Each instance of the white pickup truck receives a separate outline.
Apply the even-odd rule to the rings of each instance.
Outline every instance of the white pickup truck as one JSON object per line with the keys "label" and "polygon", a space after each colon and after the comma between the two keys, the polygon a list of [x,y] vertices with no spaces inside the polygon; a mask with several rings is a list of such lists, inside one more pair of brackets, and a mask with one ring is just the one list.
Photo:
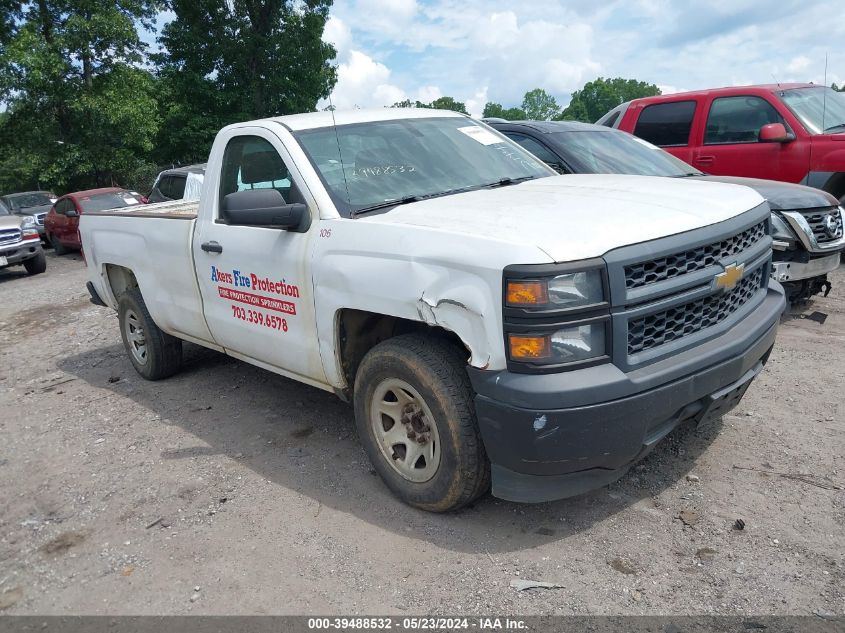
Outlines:
{"label": "white pickup truck", "polygon": [[361,442],[386,485],[407,503],[435,512],[460,508],[488,490],[504,499],[533,502],[569,497],[616,480],[678,424],[711,420],[736,405],[769,356],[785,301],[781,287],[768,279],[771,265],[770,209],[757,192],[736,185],[630,176],[572,175],[562,177],[496,131],[465,116],[442,111],[387,109],[288,116],[228,126],[218,134],[210,154],[200,201],[84,214],[80,227],[93,301],[118,311],[122,336],[132,364],[142,376],[155,381],[179,371],[182,340],[205,346],[352,400]]}

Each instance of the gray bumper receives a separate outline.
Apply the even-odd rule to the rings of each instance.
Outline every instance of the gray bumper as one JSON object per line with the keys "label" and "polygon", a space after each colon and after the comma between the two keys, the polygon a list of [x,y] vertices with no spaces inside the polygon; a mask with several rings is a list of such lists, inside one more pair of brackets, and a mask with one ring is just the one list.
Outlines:
{"label": "gray bumper", "polygon": [[494,496],[515,501],[534,502],[549,501],[579,494],[617,480],[676,426],[688,420],[702,421],[719,416],[737,404],[766,361],[774,343],[778,323],[785,306],[783,290],[773,283],[763,303],[750,315],[722,335],[703,344],[627,374],[610,364],[556,374],[532,375],[484,371],[470,368],[479,425],[492,466]]}
{"label": "gray bumper", "polygon": [[792,261],[773,262],[772,267],[772,278],[781,283],[785,283],[810,279],[825,275],[839,268],[841,255],[839,252],[834,254],[813,258],[808,258],[808,262]]}
{"label": "gray bumper", "polygon": [[20,264],[42,252],[41,241],[29,240],[13,244],[0,246],[0,257],[7,258],[6,266]]}

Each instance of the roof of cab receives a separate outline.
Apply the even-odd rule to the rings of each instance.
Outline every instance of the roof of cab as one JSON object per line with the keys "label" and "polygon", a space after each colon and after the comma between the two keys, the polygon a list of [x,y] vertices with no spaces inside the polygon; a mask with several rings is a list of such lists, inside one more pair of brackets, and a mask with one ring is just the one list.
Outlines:
{"label": "roof of cab", "polygon": [[736,86],[728,86],[716,88],[666,94],[640,98],[631,100],[638,103],[648,103],[653,101],[658,102],[666,100],[673,100],[710,95],[726,95],[731,96],[735,95],[739,92],[746,91],[776,92],[784,90],[789,90],[803,88],[824,88],[825,86],[817,84],[807,83],[784,83],[780,84],[767,84]]}
{"label": "roof of cab", "polygon": [[515,128],[528,128],[543,134],[559,132],[584,131],[602,131],[610,129],[592,124],[575,121],[550,121],[528,120],[514,120],[516,121],[494,122],[487,123],[495,129],[502,129],[510,127]]}
{"label": "roof of cab", "polygon": [[451,111],[425,108],[392,108],[386,107],[375,109],[358,109],[316,112],[291,115],[266,119],[283,125],[292,131],[330,127],[334,124],[338,125],[417,118],[444,117],[466,117],[466,115]]}

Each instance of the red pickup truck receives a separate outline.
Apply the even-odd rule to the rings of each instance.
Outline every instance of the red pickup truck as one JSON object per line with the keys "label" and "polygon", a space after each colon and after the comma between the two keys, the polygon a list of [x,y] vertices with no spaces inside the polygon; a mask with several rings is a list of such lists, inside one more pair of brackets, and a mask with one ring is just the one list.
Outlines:
{"label": "red pickup truck", "polygon": [[709,174],[752,177],[804,184],[827,191],[845,204],[845,94],[815,84],[781,84],[720,88],[639,99],[624,103],[604,115],[597,123],[629,132],[665,149],[686,162]]}

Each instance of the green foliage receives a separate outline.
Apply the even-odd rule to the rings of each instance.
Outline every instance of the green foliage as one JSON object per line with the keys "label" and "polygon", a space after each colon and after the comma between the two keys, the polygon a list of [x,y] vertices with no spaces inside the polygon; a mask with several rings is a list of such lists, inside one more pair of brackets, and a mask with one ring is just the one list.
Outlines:
{"label": "green foliage", "polygon": [[582,89],[573,92],[570,104],[557,118],[564,120],[573,120],[593,123],[613,108],[629,100],[662,94],[656,85],[632,79],[617,78],[609,79],[599,77],[593,81],[586,83]]}
{"label": "green foliage", "polygon": [[0,98],[4,99],[8,109],[0,124],[0,190],[11,191],[42,186],[62,191],[116,183],[135,170],[152,148],[152,140],[159,126],[153,76],[137,67],[144,56],[136,25],[148,23],[156,13],[154,0],[39,0],[21,4],[11,27],[2,26],[11,36],[0,50]]}
{"label": "green foliage", "polygon": [[550,120],[555,118],[560,112],[560,108],[554,97],[541,88],[536,88],[526,93],[523,100],[521,109],[523,110],[527,119],[534,120]]}
{"label": "green foliage", "polygon": [[837,86],[836,82],[832,83],[831,88],[836,91],[845,92],[845,85],[844,83],[842,87]]}
{"label": "green foliage", "polygon": [[[49,187],[57,192],[116,184],[147,192],[160,165],[205,161],[214,134],[225,124],[260,117],[314,110],[318,100],[328,95],[335,82],[334,48],[321,40],[332,0],[63,0],[0,0],[0,100],[8,109],[0,115],[0,192]],[[177,16],[162,32],[163,52],[148,58],[137,29],[150,27],[159,10],[168,8]],[[148,61],[154,61],[155,73],[145,70]]]}
{"label": "green foliage", "polygon": [[457,101],[453,97],[443,96],[434,100],[430,103],[424,103],[418,100],[414,101],[407,99],[395,103],[389,107],[398,108],[426,108],[448,110],[468,114],[465,103]]}
{"label": "green foliage", "polygon": [[321,38],[332,0],[228,0],[168,0],[167,5],[176,18],[164,27],[160,41],[167,51],[152,58],[158,65],[161,82],[163,123],[158,141],[157,159],[167,162],[194,162],[206,156],[215,132],[224,125],[240,121],[315,110],[317,102],[328,95],[336,82],[336,68],[330,63],[337,52]]}
{"label": "green foliage", "polygon": [[488,102],[485,105],[482,115],[485,118],[501,118],[511,121],[524,120],[528,118],[525,111],[518,107],[504,108],[500,103]]}

